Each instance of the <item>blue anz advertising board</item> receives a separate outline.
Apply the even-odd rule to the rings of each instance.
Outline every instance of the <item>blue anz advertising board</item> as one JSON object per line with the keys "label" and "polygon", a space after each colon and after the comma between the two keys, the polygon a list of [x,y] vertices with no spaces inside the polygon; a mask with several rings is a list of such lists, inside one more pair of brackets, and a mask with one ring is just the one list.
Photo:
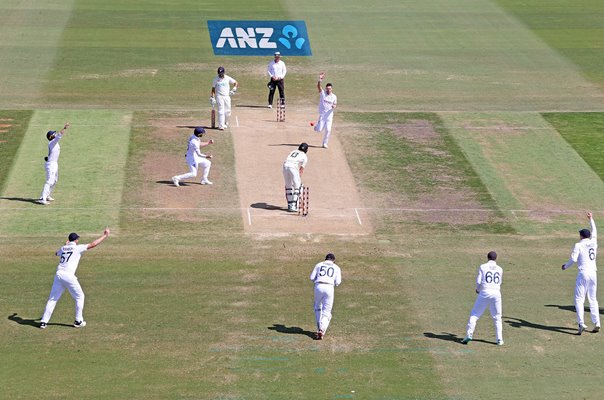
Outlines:
{"label": "blue anz advertising board", "polygon": [[285,56],[311,56],[312,54],[308,33],[304,21],[255,21],[245,20],[241,21],[207,20],[208,27],[213,49],[215,55],[236,56],[266,56],[278,51]]}

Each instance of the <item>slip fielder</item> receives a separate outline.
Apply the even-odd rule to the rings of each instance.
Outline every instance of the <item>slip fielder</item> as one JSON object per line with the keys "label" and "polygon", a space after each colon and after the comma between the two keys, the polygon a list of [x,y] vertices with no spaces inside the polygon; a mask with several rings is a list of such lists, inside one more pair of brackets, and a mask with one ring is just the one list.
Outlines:
{"label": "slip fielder", "polygon": [[504,344],[502,330],[502,302],[500,289],[503,277],[503,269],[496,264],[497,255],[495,251],[490,251],[487,255],[488,262],[484,264],[480,265],[476,279],[476,288],[475,290],[478,295],[471,311],[470,317],[468,321],[466,335],[462,341],[463,344],[468,344],[473,338],[474,331],[477,321],[488,307],[494,323],[496,336],[496,344],[500,346]]}
{"label": "slip fielder", "polygon": [[332,316],[331,312],[333,307],[334,299],[334,287],[340,285],[342,280],[341,275],[341,270],[339,266],[335,264],[335,255],[332,253],[328,253],[325,258],[325,261],[316,264],[310,276],[310,280],[314,282],[314,308],[317,330],[315,337],[318,340],[322,340],[330,323]]}

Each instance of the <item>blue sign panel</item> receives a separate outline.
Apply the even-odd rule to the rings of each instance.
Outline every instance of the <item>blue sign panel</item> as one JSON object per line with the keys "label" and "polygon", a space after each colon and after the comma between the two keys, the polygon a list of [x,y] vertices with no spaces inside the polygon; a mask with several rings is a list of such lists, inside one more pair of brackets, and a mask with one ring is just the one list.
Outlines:
{"label": "blue sign panel", "polygon": [[240,56],[261,56],[272,55],[278,51],[285,56],[311,56],[312,54],[308,33],[304,21],[256,21],[244,20],[240,21],[208,20],[208,27],[213,49],[215,55]]}

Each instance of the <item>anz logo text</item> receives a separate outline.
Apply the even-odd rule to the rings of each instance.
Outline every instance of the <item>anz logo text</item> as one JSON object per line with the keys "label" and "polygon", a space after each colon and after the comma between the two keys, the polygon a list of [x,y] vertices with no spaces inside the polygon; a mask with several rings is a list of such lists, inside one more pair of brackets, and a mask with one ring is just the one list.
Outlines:
{"label": "anz logo text", "polygon": [[287,56],[308,56],[312,55],[309,39],[304,21],[213,21],[207,21],[210,37],[215,55],[234,55],[249,56],[272,55],[276,50]]}

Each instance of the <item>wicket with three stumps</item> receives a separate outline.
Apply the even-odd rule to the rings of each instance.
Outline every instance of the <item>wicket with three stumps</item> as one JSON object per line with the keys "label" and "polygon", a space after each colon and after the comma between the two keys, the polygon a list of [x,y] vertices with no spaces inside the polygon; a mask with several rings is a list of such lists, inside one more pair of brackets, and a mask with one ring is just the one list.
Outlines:
{"label": "wicket with three stumps", "polygon": [[279,98],[277,106],[277,122],[284,122],[285,120],[285,99],[283,98]]}
{"label": "wicket with three stumps", "polygon": [[308,215],[309,207],[309,187],[302,186],[301,188],[301,192],[298,198],[298,214],[304,217]]}

